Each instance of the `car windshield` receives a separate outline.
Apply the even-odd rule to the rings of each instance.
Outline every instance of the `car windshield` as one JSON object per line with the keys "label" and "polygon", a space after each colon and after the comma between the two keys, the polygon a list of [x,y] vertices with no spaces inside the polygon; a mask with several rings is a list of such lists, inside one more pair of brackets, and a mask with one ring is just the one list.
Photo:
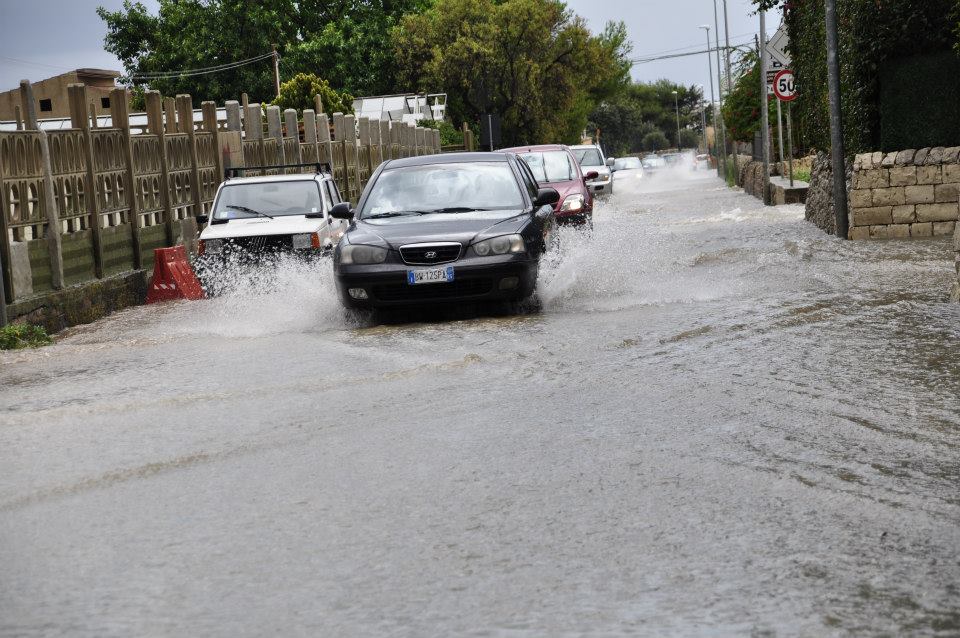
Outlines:
{"label": "car windshield", "polygon": [[585,149],[574,149],[573,152],[575,157],[581,166],[602,166],[604,163],[599,150],[595,148],[587,148]]}
{"label": "car windshield", "polygon": [[575,179],[577,175],[576,169],[568,152],[564,151],[527,152],[520,156],[527,164],[538,182],[556,182],[569,181]]}
{"label": "car windshield", "polygon": [[218,196],[212,219],[229,219],[292,215],[302,215],[308,213],[322,211],[321,197],[317,182],[313,180],[299,180],[293,181],[261,182],[226,184]]}
{"label": "car windshield", "polygon": [[476,210],[503,210],[524,208],[524,202],[520,188],[509,164],[505,162],[466,162],[462,163],[441,163],[390,169],[383,172],[373,185],[363,205],[360,218],[436,212],[464,212]]}
{"label": "car windshield", "polygon": [[666,163],[664,159],[660,157],[648,157],[643,159],[642,163],[645,168],[653,168],[662,167],[666,165]]}
{"label": "car windshield", "polygon": [[622,158],[615,159],[614,167],[616,170],[635,169],[641,168],[642,164],[639,158],[633,157],[626,157]]}

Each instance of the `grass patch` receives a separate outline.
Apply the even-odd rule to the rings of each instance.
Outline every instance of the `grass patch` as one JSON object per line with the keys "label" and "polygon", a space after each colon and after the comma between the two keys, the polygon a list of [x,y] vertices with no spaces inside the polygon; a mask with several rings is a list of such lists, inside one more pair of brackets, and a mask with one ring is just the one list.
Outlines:
{"label": "grass patch", "polygon": [[50,344],[52,340],[43,327],[29,324],[11,324],[0,329],[0,350],[9,350],[38,347]]}
{"label": "grass patch", "polygon": [[805,182],[809,184],[811,179],[811,172],[809,169],[799,168],[795,168],[793,172],[794,179]]}

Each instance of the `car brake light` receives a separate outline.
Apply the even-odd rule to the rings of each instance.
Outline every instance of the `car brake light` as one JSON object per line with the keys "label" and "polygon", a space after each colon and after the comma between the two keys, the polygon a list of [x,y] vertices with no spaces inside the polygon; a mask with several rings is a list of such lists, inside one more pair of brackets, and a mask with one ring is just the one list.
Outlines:
{"label": "car brake light", "polygon": [[321,244],[320,237],[319,233],[311,233],[311,244],[312,248],[317,249],[321,248]]}

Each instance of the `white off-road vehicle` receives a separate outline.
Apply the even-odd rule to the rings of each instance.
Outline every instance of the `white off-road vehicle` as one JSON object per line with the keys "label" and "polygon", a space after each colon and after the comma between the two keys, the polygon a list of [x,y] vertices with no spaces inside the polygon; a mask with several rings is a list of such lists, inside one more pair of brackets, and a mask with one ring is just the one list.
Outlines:
{"label": "white off-road vehicle", "polygon": [[[269,263],[281,257],[314,258],[331,253],[346,229],[347,221],[330,217],[330,211],[342,198],[327,166],[318,164],[289,165],[228,170],[228,178],[220,185],[209,215],[197,216],[200,226],[206,225],[199,237],[198,254],[195,264],[199,276],[206,289],[216,288],[216,279],[234,266]],[[314,173],[283,174],[252,177],[232,177],[250,170],[303,168],[314,167]]]}

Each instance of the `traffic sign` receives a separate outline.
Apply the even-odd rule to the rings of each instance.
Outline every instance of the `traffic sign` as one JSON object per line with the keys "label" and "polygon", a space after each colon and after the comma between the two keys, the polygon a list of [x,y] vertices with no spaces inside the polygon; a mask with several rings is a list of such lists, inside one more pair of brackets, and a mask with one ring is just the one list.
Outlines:
{"label": "traffic sign", "polygon": [[785,25],[781,24],[777,31],[767,44],[766,48],[771,60],[779,63],[781,67],[786,68],[791,65],[791,60],[786,50],[789,44],[789,39]]}
{"label": "traffic sign", "polygon": [[794,76],[793,72],[787,68],[777,73],[773,81],[773,90],[774,94],[779,100],[789,102],[797,98]]}

